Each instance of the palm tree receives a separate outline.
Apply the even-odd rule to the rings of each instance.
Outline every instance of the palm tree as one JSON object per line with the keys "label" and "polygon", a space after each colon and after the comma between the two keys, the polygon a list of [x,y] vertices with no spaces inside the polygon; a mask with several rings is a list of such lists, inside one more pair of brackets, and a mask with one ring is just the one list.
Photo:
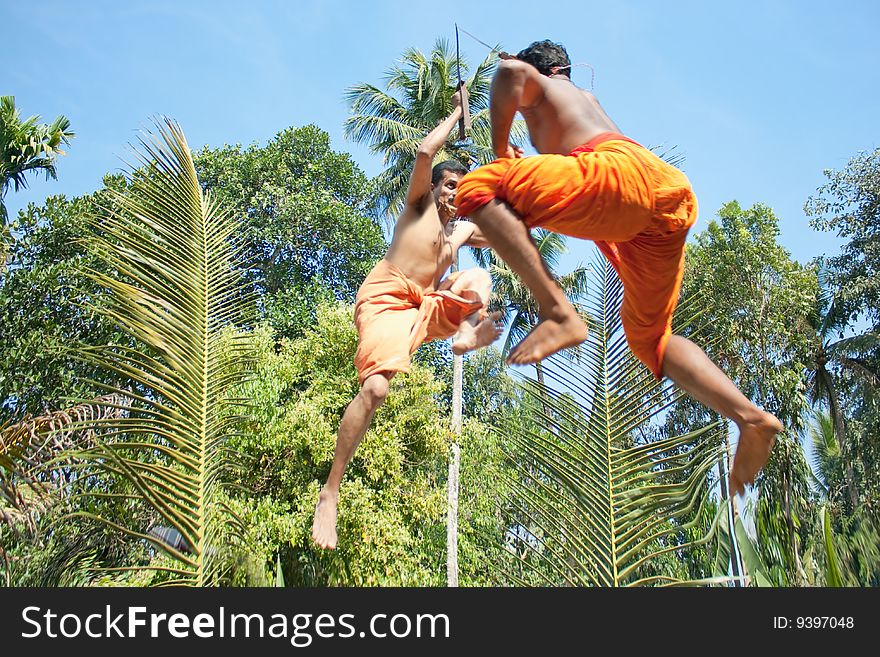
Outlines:
{"label": "palm tree", "polygon": [[76,427],[86,421],[122,417],[121,407],[130,401],[120,395],[109,395],[65,409],[37,417],[27,417],[16,423],[0,427],[0,501],[4,506],[0,508],[0,520],[11,524],[21,520],[32,531],[36,530],[35,515],[43,512],[50,506],[64,499],[68,495],[71,472],[65,467],[69,462],[58,458],[60,454],[90,447],[95,443],[95,430],[77,430]]}
{"label": "palm tree", "polygon": [[844,375],[866,393],[874,396],[880,386],[880,374],[865,357],[869,353],[876,353],[880,344],[880,335],[871,331],[855,336],[841,337],[848,326],[848,320],[841,306],[830,292],[827,271],[823,266],[818,273],[821,289],[813,322],[816,333],[816,342],[808,364],[808,383],[811,401],[814,405],[824,404],[827,408],[845,465],[847,491],[853,510],[858,506],[858,492],[851,457],[847,454],[846,421],[840,399],[840,379]]}
{"label": "palm tree", "polygon": [[[405,51],[401,60],[386,73],[385,90],[367,83],[357,84],[346,91],[345,97],[353,114],[344,123],[345,136],[359,143],[368,144],[372,153],[382,155],[386,168],[376,180],[378,213],[389,223],[399,214],[418,147],[425,135],[452,112],[452,96],[457,88],[457,61],[446,40],[438,38],[429,56],[414,48]],[[491,53],[467,78],[471,68],[465,59],[461,60],[461,70],[468,93],[472,122],[471,142],[458,142],[454,135],[437,156],[438,161],[454,159],[468,165],[472,163],[486,163],[494,159],[488,108],[491,77],[497,62],[495,55]],[[511,140],[516,143],[524,143],[526,132],[522,121],[516,121],[511,131]]]}
{"label": "palm tree", "polygon": [[56,178],[55,163],[57,156],[66,154],[60,147],[68,144],[75,134],[69,130],[70,122],[65,116],[59,116],[49,125],[39,123],[40,116],[32,116],[22,121],[13,96],[2,96],[0,100],[0,228],[7,224],[7,211],[3,200],[11,184],[16,191],[27,186],[26,173],[34,171],[43,171],[47,180]]}
{"label": "palm tree", "polygon": [[815,567],[814,578],[824,577],[824,586],[860,585],[865,586],[876,586],[880,569],[880,541],[878,535],[880,528],[870,512],[854,506],[847,514],[842,498],[846,498],[847,470],[834,420],[829,413],[814,413],[814,422],[810,427],[810,437],[813,447],[813,459],[812,466],[815,486],[819,494],[819,513],[817,519],[815,542],[823,547],[815,551],[825,558],[822,567]]}
{"label": "palm tree", "polygon": [[[527,583],[612,586],[681,583],[686,579],[657,565],[696,546],[716,546],[721,554],[728,547],[726,507],[720,505],[708,530],[697,536],[704,510],[712,512],[707,480],[723,449],[719,422],[682,435],[646,440],[641,437],[648,422],[669,407],[682,393],[666,382],[658,382],[631,354],[624,340],[619,312],[623,287],[610,265],[599,256],[589,275],[592,292],[584,301],[591,335],[582,346],[582,357],[576,361],[558,354],[544,361],[544,383],[521,376],[524,406],[531,409],[526,418],[507,421],[500,427],[518,475],[509,482],[514,493],[511,503],[518,519],[510,529],[509,551],[516,554],[504,567],[513,584]],[[700,310],[695,303],[682,303],[677,313],[678,326],[694,321]],[[724,570],[702,580],[711,583],[730,581]]]}
{"label": "palm tree", "polygon": [[[82,481],[101,476],[122,486],[78,491],[80,497],[126,499],[132,509],[145,509],[154,522],[177,531],[187,549],[179,549],[166,542],[158,545],[178,563],[172,567],[149,566],[145,569],[162,571],[173,582],[203,586],[219,583],[225,574],[224,537],[241,541],[245,533],[223,501],[223,482],[236,459],[227,447],[227,439],[240,421],[235,409],[248,400],[230,400],[230,388],[241,381],[250,361],[250,350],[244,336],[233,331],[249,304],[239,266],[243,252],[237,221],[202,192],[184,135],[178,126],[167,119],[141,141],[140,164],[125,192],[113,193],[113,208],[106,217],[92,217],[93,233],[89,245],[103,266],[84,273],[111,293],[106,307],[93,309],[115,320],[134,346],[114,345],[79,348],[75,355],[131,381],[131,390],[104,385],[109,393],[127,397],[126,403],[113,402],[116,414],[99,413],[72,424],[70,430],[95,432],[95,443],[75,449],[73,467],[83,471]],[[148,527],[126,526],[82,509],[69,515],[102,522],[128,535],[157,544]]]}

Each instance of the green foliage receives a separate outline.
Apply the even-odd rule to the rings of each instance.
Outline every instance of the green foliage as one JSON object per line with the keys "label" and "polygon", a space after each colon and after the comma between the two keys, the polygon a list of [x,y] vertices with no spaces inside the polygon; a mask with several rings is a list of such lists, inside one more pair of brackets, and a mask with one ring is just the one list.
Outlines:
{"label": "green foliage", "polygon": [[[85,273],[109,294],[104,307],[92,309],[115,322],[138,348],[115,344],[77,350],[81,360],[137,382],[136,391],[107,385],[108,390],[132,398],[132,403],[122,405],[126,415],[79,422],[77,428],[103,431],[95,445],[78,451],[76,469],[87,472],[76,492],[88,498],[118,497],[179,532],[185,545],[178,550],[166,544],[161,547],[179,563],[164,570],[173,574],[175,581],[203,586],[222,582],[228,568],[221,541],[242,536],[221,496],[221,487],[235,456],[227,448],[228,437],[238,420],[231,410],[227,391],[245,375],[249,356],[247,342],[230,328],[247,315],[241,275],[233,266],[243,255],[235,236],[238,224],[201,190],[185,138],[177,125],[167,119],[156,134],[143,138],[139,155],[143,170],[135,174],[128,190],[112,195],[116,206],[109,215],[92,217],[94,232],[88,246],[101,265]],[[132,522],[132,517],[104,517],[79,507],[70,516],[103,522],[135,538],[150,540],[147,527]],[[104,488],[93,487],[97,476],[110,480]]]}
{"label": "green foliage", "polygon": [[[108,585],[147,585],[152,579],[149,574],[133,572],[111,574],[103,569],[123,564],[146,564],[149,558],[147,545],[143,542],[136,542],[98,523],[90,522],[64,522],[57,511],[42,517],[36,535],[28,534],[23,527],[0,526],[0,544],[6,548],[6,569],[0,568],[0,585],[19,587],[77,586]],[[89,510],[108,515],[114,512],[108,506],[99,504]],[[128,512],[129,523],[134,517]]]}
{"label": "green foliage", "polygon": [[60,146],[68,144],[75,134],[69,130],[70,124],[65,116],[59,116],[50,125],[38,123],[40,116],[32,116],[22,121],[13,96],[1,96],[0,101],[0,230],[7,224],[7,211],[3,200],[11,184],[16,191],[27,186],[26,174],[33,171],[43,171],[47,180],[56,178],[55,167],[57,156],[66,154]]}
{"label": "green foliage", "polygon": [[810,432],[814,457],[813,466],[821,504],[813,531],[815,547],[811,556],[815,566],[815,579],[826,586],[876,586],[880,580],[880,533],[874,508],[875,498],[868,489],[863,496],[865,503],[853,509],[849,503],[846,461],[842,457],[842,452],[831,416],[818,412]]}
{"label": "green foliage", "polygon": [[880,239],[880,147],[871,152],[862,152],[851,159],[841,171],[825,170],[828,182],[817,190],[817,195],[807,200],[804,212],[811,218],[811,226],[819,231],[835,231],[839,237],[849,238],[840,255],[827,259],[835,295],[848,319],[864,315],[876,331],[880,325],[880,250],[877,246]]}
{"label": "green foliage", "polygon": [[269,321],[281,336],[294,337],[313,321],[316,304],[332,299],[352,303],[359,285],[386,247],[379,227],[371,218],[370,183],[348,154],[331,151],[327,133],[314,126],[285,129],[265,146],[206,148],[194,155],[201,185],[239,216],[248,278],[259,296],[262,318]]}
{"label": "green foliage", "polygon": [[504,567],[513,583],[614,586],[686,582],[691,576],[674,556],[715,541],[714,529],[695,533],[702,520],[700,510],[709,505],[707,477],[720,454],[718,428],[712,424],[688,434],[648,440],[640,438],[653,417],[676,399],[670,385],[657,382],[649,371],[636,362],[623,340],[619,311],[623,290],[609,263],[597,261],[592,273],[592,295],[585,300],[592,329],[579,364],[561,355],[543,361],[543,380],[524,380],[523,391],[527,412],[522,419],[511,418],[501,425],[509,455],[516,467],[516,477],[510,482],[515,521],[508,525],[510,558]]}
{"label": "green foliage", "polygon": [[[248,456],[250,465],[240,474],[240,488],[254,492],[235,497],[236,510],[245,520],[256,546],[255,558],[267,572],[273,572],[279,557],[287,586],[346,585],[350,586],[397,585],[442,586],[444,582],[446,460],[449,440],[448,416],[439,413],[435,402],[440,386],[429,370],[416,364],[409,373],[395,376],[387,401],[377,412],[346,473],[341,489],[338,528],[340,546],[334,551],[321,551],[310,542],[311,522],[320,487],[332,462],[338,424],[346,407],[359,389],[352,361],[357,341],[349,307],[326,303],[319,307],[315,324],[301,337],[275,348],[270,327],[263,325],[253,334],[258,355],[255,378],[241,387],[240,393],[256,400],[253,424],[236,439],[235,447]],[[486,551],[496,549],[502,533],[496,508],[498,485],[492,481],[501,453],[488,440],[480,423],[466,422],[463,433],[462,535],[460,539],[462,585],[491,582]]]}
{"label": "green foliage", "polygon": [[700,295],[707,310],[706,320],[712,324],[712,342],[707,347],[707,353],[727,374],[749,399],[773,413],[792,431],[799,433],[804,429],[807,404],[803,375],[813,336],[810,321],[818,291],[815,269],[797,264],[777,242],[779,232],[778,219],[768,207],[759,204],[745,211],[734,201],[723,206],[719,212],[719,222],[712,221],[688,248],[682,296]]}
{"label": "green foliage", "polygon": [[754,514],[759,552],[769,567],[769,577],[775,586],[797,586],[807,584],[815,571],[813,564],[807,563],[805,555],[816,547],[813,529],[819,521],[816,513],[815,498],[810,485],[811,473],[800,443],[789,435],[783,434],[778,436],[771,457],[760,476]]}
{"label": "green foliage", "polygon": [[348,307],[322,304],[314,326],[300,338],[274,348],[269,329],[264,326],[254,334],[259,354],[255,379],[242,387],[242,393],[257,400],[252,428],[237,439],[235,446],[254,460],[240,483],[257,494],[239,498],[237,503],[252,532],[264,565],[269,569],[279,554],[287,585],[440,585],[438,566],[443,544],[442,524],[445,496],[440,475],[446,458],[447,422],[437,414],[433,399],[438,387],[428,371],[415,365],[410,373],[395,378],[387,401],[380,409],[349,467],[340,495],[339,546],[335,551],[321,551],[310,542],[310,527],[318,491],[332,460],[339,419],[358,389],[353,360],[357,337]]}
{"label": "green foliage", "polygon": [[[376,181],[376,203],[387,220],[392,220],[400,213],[418,146],[427,134],[453,111],[452,98],[458,86],[456,59],[447,41],[438,38],[429,56],[414,48],[405,51],[400,61],[387,72],[385,91],[367,83],[358,84],[346,90],[346,98],[351,106],[352,115],[345,122],[345,135],[356,142],[368,144],[372,152],[383,156],[386,168]],[[472,141],[467,145],[457,143],[458,131],[454,132],[442,150],[437,154],[436,161],[455,159],[469,166],[472,162],[484,164],[494,159],[489,118],[489,90],[497,59],[493,52],[476,67],[470,78],[470,65],[464,57],[461,61],[461,73],[469,94],[469,103],[472,116]],[[516,120],[511,130],[512,142],[524,143],[526,135],[524,123]]]}
{"label": "green foliage", "polygon": [[[99,377],[96,368],[71,359],[69,348],[78,345],[100,345],[121,339],[113,324],[92,309],[102,305],[106,293],[81,273],[83,268],[96,266],[96,257],[85,248],[88,214],[99,213],[98,206],[109,203],[107,190],[92,195],[69,200],[61,196],[49,197],[43,206],[29,205],[11,226],[18,236],[9,254],[10,267],[0,273],[0,323],[4,327],[0,334],[0,421],[20,419],[26,414],[40,415],[69,406],[68,399],[86,399],[97,395],[97,387],[87,380]],[[105,180],[110,189],[124,189],[124,182],[118,177]],[[87,299],[92,307],[84,306]]]}
{"label": "green foliage", "polygon": [[880,315],[877,310],[880,292],[877,282],[880,227],[880,149],[856,154],[841,171],[825,171],[828,180],[804,206],[815,229],[834,232],[848,240],[838,256],[822,259],[823,297],[819,305],[816,346],[811,364],[810,379],[814,400],[828,409],[834,426],[835,440],[839,447],[847,496],[843,501],[845,509],[835,508],[834,517],[843,514],[857,524],[856,517],[872,506],[876,510],[880,492],[877,463],[880,452],[880,394]]}

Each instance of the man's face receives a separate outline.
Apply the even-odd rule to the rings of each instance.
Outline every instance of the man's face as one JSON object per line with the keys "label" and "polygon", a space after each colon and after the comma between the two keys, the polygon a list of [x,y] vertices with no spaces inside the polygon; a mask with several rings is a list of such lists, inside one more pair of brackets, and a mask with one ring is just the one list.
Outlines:
{"label": "man's face", "polygon": [[432,193],[442,218],[447,219],[451,218],[455,214],[454,198],[458,183],[460,178],[459,174],[446,171],[442,171],[443,177],[438,184],[432,186]]}

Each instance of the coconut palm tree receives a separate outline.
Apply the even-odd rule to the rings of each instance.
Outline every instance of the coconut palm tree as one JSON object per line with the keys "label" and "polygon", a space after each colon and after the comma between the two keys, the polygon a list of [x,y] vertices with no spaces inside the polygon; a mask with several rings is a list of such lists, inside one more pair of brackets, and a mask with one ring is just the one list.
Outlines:
{"label": "coconut palm tree", "polygon": [[811,401],[814,405],[823,404],[827,409],[845,466],[845,482],[852,510],[858,506],[858,491],[851,457],[847,452],[846,419],[840,400],[841,377],[846,377],[866,394],[875,395],[880,387],[880,372],[876,371],[866,356],[871,353],[877,353],[880,346],[880,335],[872,331],[858,335],[842,337],[848,326],[848,321],[840,305],[834,298],[829,288],[828,273],[824,268],[818,273],[821,289],[813,322],[816,333],[815,346],[808,361],[808,383]]}
{"label": "coconut palm tree", "polygon": [[47,179],[56,179],[55,163],[58,156],[66,153],[60,146],[68,144],[75,134],[69,130],[70,122],[65,116],[59,116],[50,124],[40,124],[40,116],[32,116],[22,121],[13,96],[1,96],[0,101],[0,227],[5,226],[7,222],[7,211],[3,200],[11,184],[16,191],[27,186],[26,173],[43,171]]}
{"label": "coconut palm tree", "polygon": [[[457,88],[457,61],[446,40],[438,38],[429,56],[412,47],[404,52],[401,59],[386,73],[384,90],[367,83],[360,83],[346,90],[345,97],[353,113],[344,123],[345,136],[356,142],[369,145],[371,152],[384,156],[385,169],[376,180],[378,213],[390,224],[402,209],[404,196],[418,147],[425,135],[452,112],[452,96]],[[460,64],[464,83],[467,89],[472,120],[472,131],[467,142],[458,141],[456,131],[437,156],[437,161],[455,159],[466,165],[489,162],[494,158],[489,117],[489,91],[493,72],[498,58],[491,53],[470,75],[470,64],[462,57]],[[511,141],[524,144],[526,133],[523,122],[516,121],[511,131]]]}

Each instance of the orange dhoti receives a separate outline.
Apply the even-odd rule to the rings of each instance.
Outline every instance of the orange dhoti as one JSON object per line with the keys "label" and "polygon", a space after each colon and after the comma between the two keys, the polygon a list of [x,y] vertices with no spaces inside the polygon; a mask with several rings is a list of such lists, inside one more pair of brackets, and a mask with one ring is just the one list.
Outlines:
{"label": "orange dhoti", "polygon": [[359,337],[359,343],[355,358],[355,364],[361,384],[371,375],[383,372],[392,374],[409,370],[411,356],[423,342],[452,337],[466,317],[483,309],[483,303],[476,291],[464,290],[458,295],[448,290],[462,272],[453,273],[439,285],[437,290],[426,292],[393,264],[383,259],[370,272],[358,291],[355,308],[355,322]]}
{"label": "orange dhoti", "polygon": [[508,202],[529,228],[542,228],[574,237],[593,240],[618,273],[625,287],[621,315],[630,350],[659,378],[683,275],[685,240],[689,229],[697,218],[697,203],[689,182],[684,174],[629,138],[606,132],[567,155],[547,154],[524,158],[500,158],[471,172],[460,180],[456,195],[458,214],[465,217],[495,198]]}

